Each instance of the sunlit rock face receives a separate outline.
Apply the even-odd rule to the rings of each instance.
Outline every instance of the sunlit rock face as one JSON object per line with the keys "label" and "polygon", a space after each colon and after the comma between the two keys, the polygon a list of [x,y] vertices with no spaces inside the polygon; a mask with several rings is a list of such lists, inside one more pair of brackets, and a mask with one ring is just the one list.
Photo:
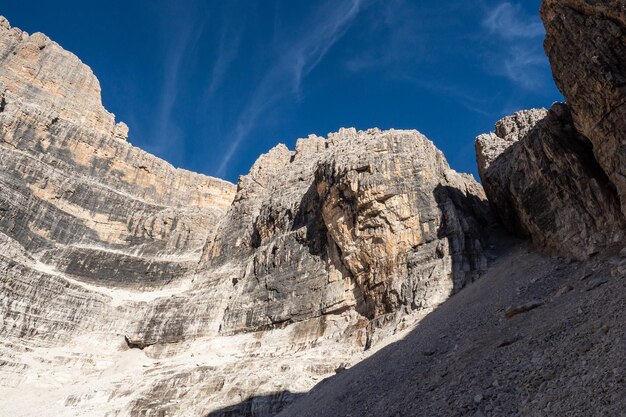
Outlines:
{"label": "sunlit rock face", "polygon": [[88,67],[43,34],[28,35],[0,18],[0,381],[0,414],[18,416],[37,415],[213,415],[272,416],[324,378],[361,359],[387,343],[485,270],[484,237],[491,220],[480,185],[471,177],[453,172],[435,146],[417,131],[344,130],[325,138],[315,137],[299,140],[294,152],[280,145],[261,157],[238,185],[177,169],[127,143],[128,128],[102,107],[98,81]]}
{"label": "sunlit rock face", "polygon": [[620,199],[622,214],[626,217],[626,62],[626,11],[622,0],[544,0],[541,9],[541,14],[546,30],[545,50],[550,60],[556,84],[564,95],[572,111],[572,117],[577,130],[592,142],[594,155],[615,188]]}
{"label": "sunlit rock face", "polygon": [[1,20],[0,25],[0,93],[2,104],[0,115],[0,165],[2,169],[0,201],[4,214],[0,219],[2,232],[17,242],[36,259],[63,272],[95,282],[114,280],[116,285],[143,286],[166,282],[187,268],[204,243],[205,236],[232,201],[235,187],[227,182],[176,169],[126,142],[127,128],[102,107],[99,83],[90,69],[43,34],[29,35]]}
{"label": "sunlit rock face", "polygon": [[626,223],[620,211],[619,199],[610,181],[594,157],[591,142],[576,130],[567,105],[557,103],[549,110],[531,110],[519,112],[498,122],[494,133],[479,136],[476,141],[477,159],[480,173],[487,196],[502,223],[514,232],[530,237],[536,247],[546,252],[580,259],[584,259],[604,249],[622,243],[626,233]]}
{"label": "sunlit rock face", "polygon": [[490,223],[481,187],[470,177],[458,174],[450,169],[440,151],[418,131],[390,131],[345,129],[326,138],[312,137],[298,141],[294,153],[281,144],[259,159],[249,174],[241,179],[235,201],[205,251],[206,269],[235,264],[240,271],[235,278],[236,296],[229,305],[221,332],[232,333],[280,325],[312,317],[354,309],[367,320],[386,319],[436,305],[476,278],[486,266],[482,248],[484,227]]}

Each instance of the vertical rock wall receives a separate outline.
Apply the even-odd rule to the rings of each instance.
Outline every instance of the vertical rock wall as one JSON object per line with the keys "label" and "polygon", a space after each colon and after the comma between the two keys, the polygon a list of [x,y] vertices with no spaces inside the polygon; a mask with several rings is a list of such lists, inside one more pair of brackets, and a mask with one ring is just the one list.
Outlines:
{"label": "vertical rock wall", "polygon": [[389,341],[392,335],[415,322],[485,271],[485,231],[492,222],[481,187],[472,177],[455,173],[432,143],[416,131],[343,130],[326,138],[312,137],[298,141],[294,152],[281,145],[261,157],[238,185],[177,169],[127,143],[128,128],[102,107],[99,83],[89,68],[43,34],[29,35],[0,19],[0,343],[0,398],[0,414],[109,415],[230,415],[240,413],[262,417],[276,413],[316,383]]}
{"label": "vertical rock wall", "polygon": [[236,264],[241,272],[232,281],[238,293],[228,307],[222,331],[228,333],[281,325],[311,317],[354,309],[366,319],[373,320],[435,306],[479,276],[486,266],[483,250],[485,229],[490,223],[490,214],[479,185],[470,177],[457,174],[449,168],[443,156],[430,141],[416,131],[389,131],[344,129],[328,138],[312,137],[298,141],[295,153],[280,145],[259,159],[248,176],[242,176],[235,201],[205,251],[207,269]]}
{"label": "vertical rock wall", "polygon": [[584,259],[606,248],[623,242],[626,234],[626,223],[620,211],[619,199],[609,179],[593,156],[592,143],[576,130],[567,105],[557,103],[549,110],[532,110],[519,112],[498,122],[494,133],[479,136],[476,141],[477,158],[481,177],[488,197],[502,223],[514,232],[530,237],[535,246],[546,252],[580,259]]}
{"label": "vertical rock wall", "polygon": [[615,188],[620,200],[622,214],[626,217],[626,6],[622,0],[546,0],[542,3],[541,14],[546,29],[545,50],[550,60],[555,81],[570,106],[576,129],[592,142],[594,155]]}

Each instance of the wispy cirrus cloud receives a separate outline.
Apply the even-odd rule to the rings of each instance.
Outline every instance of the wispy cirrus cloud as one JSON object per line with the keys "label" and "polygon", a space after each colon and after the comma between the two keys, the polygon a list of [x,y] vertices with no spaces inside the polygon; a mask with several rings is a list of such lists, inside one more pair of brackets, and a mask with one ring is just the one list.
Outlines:
{"label": "wispy cirrus cloud", "polygon": [[353,56],[348,59],[346,63],[347,69],[354,72],[377,70],[389,71],[391,69],[398,70],[399,64],[420,61],[426,46],[429,30],[428,26],[424,24],[423,19],[424,9],[406,0],[387,0],[379,1],[367,17],[367,26],[361,33],[363,47],[358,49]]}
{"label": "wispy cirrus cloud", "polygon": [[510,40],[540,38],[544,36],[544,28],[539,18],[535,16],[525,16],[523,10],[519,4],[513,4],[508,2],[504,2],[489,12],[483,22],[483,26],[492,34]]}
{"label": "wispy cirrus cloud", "polygon": [[162,154],[167,150],[168,157],[175,161],[179,159],[183,153],[184,141],[181,128],[175,124],[173,114],[180,89],[181,72],[188,57],[194,53],[207,22],[206,17],[196,18],[185,14],[180,17],[180,21],[168,22],[172,35],[164,57],[165,61],[162,84],[151,143],[148,147],[151,152]]}
{"label": "wispy cirrus cloud", "polygon": [[542,70],[547,64],[546,58],[540,48],[531,48],[519,45],[514,45],[511,48],[507,58],[503,62],[504,73],[508,78],[526,88],[532,89],[540,86],[544,80],[544,71]]}
{"label": "wispy cirrus cloud", "polygon": [[491,62],[496,73],[506,77],[527,90],[535,90],[542,87],[546,82],[545,75],[548,62],[542,48],[541,40],[545,34],[543,26],[538,16],[526,14],[520,4],[505,2],[488,12],[482,23],[483,28],[489,36],[494,37],[499,44]]}
{"label": "wispy cirrus cloud", "polygon": [[252,93],[246,105],[238,118],[235,128],[229,136],[229,146],[216,173],[217,176],[223,177],[232,159],[242,142],[245,141],[261,117],[282,99],[291,96],[297,96],[300,92],[302,81],[323,59],[335,43],[342,38],[358,14],[365,0],[344,0],[340,1],[327,1],[313,13],[312,19],[303,26],[311,29],[305,31],[292,42],[281,47],[282,53],[270,67]]}
{"label": "wispy cirrus cloud", "polygon": [[[206,93],[205,99],[209,99],[217,92],[233,62],[237,57],[244,33],[246,14],[234,8],[229,8],[224,13],[221,20],[220,34],[217,48],[216,57],[211,73],[209,84]],[[232,14],[237,13],[241,20],[236,24],[232,24],[234,20]]]}
{"label": "wispy cirrus cloud", "polygon": [[[456,48],[461,38],[465,35],[463,25],[467,23],[467,15],[477,8],[470,2],[455,1],[439,2],[417,2],[413,0],[377,0],[372,6],[363,21],[367,22],[360,29],[361,45],[346,62],[347,69],[354,72],[381,71],[387,76],[391,75],[403,77],[415,73],[417,68],[432,64],[438,59],[445,59],[447,55],[457,55]],[[455,36],[455,43],[450,42],[448,37]]]}

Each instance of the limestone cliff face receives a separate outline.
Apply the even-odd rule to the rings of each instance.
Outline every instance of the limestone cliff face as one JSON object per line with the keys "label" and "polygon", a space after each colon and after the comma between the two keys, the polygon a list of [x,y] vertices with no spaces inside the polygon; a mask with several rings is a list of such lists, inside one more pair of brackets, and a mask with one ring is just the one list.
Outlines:
{"label": "limestone cliff face", "polygon": [[555,81],[571,107],[575,128],[591,141],[596,159],[616,189],[620,200],[622,214],[626,216],[626,62],[626,11],[623,0],[544,0],[540,13],[547,31],[544,47],[551,63]]}
{"label": "limestone cliff face", "polygon": [[[388,363],[392,349],[380,351],[373,368],[355,367],[339,377],[339,386],[324,382],[316,392],[334,391],[324,415],[334,415],[342,407],[372,416],[418,409],[431,414],[483,415],[483,395],[471,381],[483,381],[496,397],[494,413],[534,412],[535,392],[542,391],[532,365],[544,366],[517,354],[533,348],[535,339],[552,342],[541,315],[524,326],[507,326],[501,315],[519,296],[534,297],[512,311],[524,313],[547,306],[569,320],[550,323],[562,346],[577,345],[569,323],[584,325],[588,315],[570,312],[588,308],[584,294],[606,285],[592,300],[607,299],[621,286],[607,277],[624,276],[625,264],[617,250],[581,264],[543,257],[508,239],[497,251],[509,254],[492,265],[488,282],[474,285],[423,321],[424,317],[487,270],[485,247],[493,222],[486,196],[501,222],[513,231],[529,238],[541,251],[582,259],[624,243],[626,232],[623,105],[624,9],[620,2],[608,0],[545,0],[541,11],[548,31],[546,48],[568,105],[556,104],[551,109],[519,112],[498,122],[494,133],[477,138],[477,159],[485,190],[470,176],[454,172],[434,144],[415,130],[342,129],[325,137],[312,136],[298,140],[294,151],[281,144],[261,156],[237,185],[178,169],[128,144],[128,128],[102,107],[99,83],[87,65],[42,34],[27,35],[0,17],[0,399],[0,415],[221,416],[271,417],[323,380],[361,361],[420,326],[399,354],[410,357],[400,375]],[[562,383],[575,382],[570,397],[584,398],[587,376],[577,362],[590,347],[578,346],[568,367],[550,362],[550,371],[559,374],[550,393],[559,392]],[[613,330],[593,324],[586,335],[605,334],[602,350],[619,359]],[[315,393],[286,415],[317,414]],[[612,297],[608,310],[589,310],[609,321],[618,316],[620,301]],[[350,393],[364,381],[377,388],[363,401]],[[395,398],[377,387],[401,382],[420,389],[398,390]],[[597,396],[619,393],[618,379],[600,373],[608,385]],[[514,362],[521,367],[504,379],[492,377]],[[581,301],[575,310],[567,305],[570,290]],[[549,359],[558,358],[558,350],[551,345]]]}
{"label": "limestone cliff face", "polygon": [[176,169],[126,142],[127,129],[123,123],[114,124],[114,116],[102,108],[99,83],[89,68],[42,34],[28,35],[2,19],[0,23],[0,95],[2,103],[0,110],[0,189],[1,231],[21,245],[34,258],[61,271],[90,281],[117,280],[116,285],[150,286],[156,282],[166,282],[193,264],[208,232],[232,201],[235,187],[227,182]]}
{"label": "limestone cliff face", "polygon": [[557,104],[549,112],[537,110],[521,112],[498,122],[495,133],[481,136],[476,141],[478,166],[487,195],[505,225],[523,235],[530,236],[537,247],[548,252],[583,259],[607,247],[623,245],[626,233],[626,92],[624,88],[626,81],[626,16],[623,2],[611,0],[543,0],[541,14],[547,33],[544,46],[551,63],[555,81],[567,100],[567,105]]}
{"label": "limestone cliff face", "polygon": [[207,269],[236,264],[239,271],[234,278],[236,296],[229,305],[221,331],[227,333],[271,327],[322,315],[354,309],[368,321],[435,306],[476,278],[487,267],[483,252],[485,228],[491,222],[481,187],[470,177],[458,174],[450,169],[443,156],[430,141],[416,131],[390,131],[345,129],[326,138],[312,137],[298,141],[295,153],[280,145],[259,159],[249,174],[241,179],[235,201],[206,249]]}
{"label": "limestone cliff face", "polygon": [[99,83],[92,71],[75,56],[65,51],[57,44],[41,33],[30,35],[17,28],[12,28],[3,16],[0,20],[0,28],[3,34],[0,41],[0,52],[2,59],[2,97],[7,94],[35,103],[47,111],[55,112],[53,116],[75,123],[86,129],[92,129],[105,134],[115,135],[122,140],[126,140],[128,131],[123,123],[115,124],[114,115],[105,110],[101,102],[101,92]]}
{"label": "limestone cliff face", "polygon": [[325,138],[313,137],[299,141],[294,152],[281,145],[261,157],[238,185],[177,169],[127,143],[128,129],[102,107],[99,83],[87,65],[42,34],[29,35],[0,20],[0,364],[0,410],[2,415],[207,415],[247,415],[261,417],[273,415],[321,379],[365,357],[391,340],[485,271],[485,231],[492,222],[481,186],[471,177],[453,172],[435,146],[417,131],[344,130]]}
{"label": "limestone cliff face", "polygon": [[516,233],[530,237],[535,246],[547,252],[582,259],[625,240],[626,224],[620,210],[619,200],[609,180],[594,157],[591,143],[575,129],[569,109],[566,105],[557,103],[549,110],[532,110],[519,112],[498,122],[494,133],[479,136],[476,141],[477,159],[486,194],[503,224]]}

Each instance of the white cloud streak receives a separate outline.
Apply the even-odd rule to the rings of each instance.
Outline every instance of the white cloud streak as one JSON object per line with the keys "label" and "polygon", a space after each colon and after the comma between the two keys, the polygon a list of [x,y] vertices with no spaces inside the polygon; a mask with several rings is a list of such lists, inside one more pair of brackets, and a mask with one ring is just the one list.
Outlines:
{"label": "white cloud streak", "polygon": [[[222,24],[215,62],[213,66],[209,86],[206,93],[206,99],[209,99],[216,93],[227,74],[228,70],[238,54],[243,36],[243,29],[245,26],[245,21],[241,22],[236,25],[232,25],[232,16],[226,15],[222,20]],[[245,13],[241,16],[245,19]]]}
{"label": "white cloud streak", "polygon": [[538,16],[527,16],[520,5],[508,2],[504,2],[488,13],[483,21],[483,27],[489,35],[494,37],[501,43],[501,52],[497,53],[492,65],[496,68],[496,72],[512,81],[525,89],[534,90],[543,87],[545,80],[545,69],[547,65],[547,60],[541,46],[541,39],[545,34],[543,26]]}
{"label": "white cloud streak", "polygon": [[363,45],[346,63],[347,69],[354,72],[373,70],[396,70],[408,62],[414,63],[420,61],[423,55],[429,28],[423,22],[423,9],[405,0],[386,0],[377,3],[376,13],[368,16],[368,27],[366,31],[366,37],[362,39]]}
{"label": "white cloud streak", "polygon": [[519,84],[526,89],[533,89],[541,86],[543,79],[540,69],[546,64],[546,59],[542,52],[535,49],[531,49],[521,46],[513,46],[510,51],[509,56],[504,60],[503,65],[505,75],[511,80]]}
{"label": "white cloud streak", "polygon": [[154,141],[150,147],[152,152],[161,153],[167,148],[169,156],[174,159],[179,158],[183,150],[183,141],[181,135],[181,129],[173,123],[173,113],[178,95],[181,73],[186,57],[197,45],[207,20],[200,21],[194,19],[195,24],[189,25],[179,25],[183,28],[177,32],[169,48],[165,58],[166,62],[164,77],[157,113],[157,118],[153,135]]}
{"label": "white cloud streak", "polygon": [[483,26],[491,33],[499,36],[507,40],[539,38],[544,36],[544,29],[541,22],[538,17],[525,17],[522,9],[520,5],[506,2],[501,4],[491,11],[483,21]]}
{"label": "white cloud streak", "polygon": [[298,39],[284,48],[284,52],[267,72],[252,94],[250,99],[239,117],[235,128],[230,137],[230,145],[216,173],[217,176],[223,177],[232,159],[242,142],[246,140],[261,116],[281,99],[291,95],[299,95],[303,79],[321,62],[330,49],[346,32],[360,11],[363,0],[347,0],[338,3],[335,1],[329,2],[316,13],[314,22],[307,26],[311,29]]}

